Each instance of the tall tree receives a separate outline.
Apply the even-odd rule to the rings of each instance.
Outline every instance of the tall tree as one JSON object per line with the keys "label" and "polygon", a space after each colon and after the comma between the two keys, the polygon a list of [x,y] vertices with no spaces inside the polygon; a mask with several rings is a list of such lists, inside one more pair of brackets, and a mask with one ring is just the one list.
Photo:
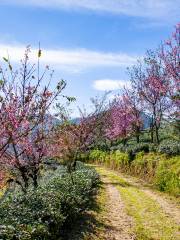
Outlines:
{"label": "tall tree", "polygon": [[171,119],[172,119],[176,120],[174,122],[175,132],[177,132],[177,135],[180,135],[180,84],[180,23],[178,23],[175,28],[175,30],[169,40],[165,41],[165,42],[161,47],[160,52],[159,50],[159,55],[162,60],[167,75],[171,84],[171,88],[169,90],[169,96],[173,102],[170,114]]}
{"label": "tall tree", "polygon": [[143,62],[139,61],[137,65],[132,68],[131,75],[131,81],[133,89],[137,90],[138,95],[141,99],[147,111],[151,116],[152,121],[151,122],[151,133],[152,143],[154,140],[154,132],[155,134],[155,140],[158,144],[160,140],[159,137],[159,129],[161,125],[162,119],[169,107],[169,102],[167,96],[170,87],[170,83],[162,65],[162,63],[155,52],[148,51],[145,57]]}

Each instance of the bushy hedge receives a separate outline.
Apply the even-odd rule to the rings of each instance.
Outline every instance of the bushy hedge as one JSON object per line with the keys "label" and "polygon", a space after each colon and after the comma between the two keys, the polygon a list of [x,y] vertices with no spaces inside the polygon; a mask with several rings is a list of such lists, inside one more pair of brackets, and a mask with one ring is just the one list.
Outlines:
{"label": "bushy hedge", "polygon": [[113,146],[111,149],[111,151],[114,151],[119,150],[119,151],[124,153],[128,153],[130,161],[134,160],[135,157],[137,153],[144,151],[146,153],[148,153],[150,148],[150,145],[146,143],[141,143],[137,144],[132,144],[124,146],[123,144],[120,144],[116,146]]}
{"label": "bushy hedge", "polygon": [[[120,170],[135,175],[144,179],[148,181],[157,186],[159,190],[163,191],[168,192],[178,197],[180,193],[180,156],[172,157],[168,157],[168,155],[156,152],[151,152],[147,153],[144,151],[138,152],[135,154],[133,160],[128,152],[121,152],[120,150],[116,150],[109,152],[105,152],[98,150],[94,150],[90,152],[89,156],[89,160],[97,163],[102,164],[113,169]],[[142,149],[144,149],[147,147],[143,144]],[[138,151],[142,148],[137,146]]]}
{"label": "bushy hedge", "polygon": [[89,160],[95,162],[97,161],[99,163],[104,163],[106,158],[106,154],[107,156],[106,152],[105,152],[101,150],[92,150],[89,155]]}
{"label": "bushy hedge", "polygon": [[163,161],[166,157],[166,156],[162,154],[158,154],[153,152],[146,154],[144,152],[141,152],[137,153],[135,158],[131,165],[131,173],[132,173],[138,176],[147,179],[145,180],[153,181],[154,177],[156,174],[157,167],[161,161]]}
{"label": "bushy hedge", "polygon": [[171,156],[175,155],[179,155],[180,153],[180,143],[179,141],[171,140],[164,140],[159,146],[158,150],[160,153],[164,153]]}
{"label": "bushy hedge", "polygon": [[159,190],[163,191],[168,192],[176,196],[180,196],[180,157],[178,156],[168,159],[164,159],[164,161],[161,161],[157,169],[156,174],[155,182]]}
{"label": "bushy hedge", "polygon": [[141,143],[137,144],[131,143],[125,146],[122,144],[121,144],[111,147],[111,151],[119,150],[121,152],[127,152],[132,160],[138,152],[140,152],[144,151],[145,153],[152,152],[157,152],[171,156],[179,155],[180,153],[180,142],[176,140],[168,139],[166,139],[162,141],[158,147],[156,144],[148,143]]}
{"label": "bushy hedge", "polygon": [[27,194],[17,193],[14,195],[10,194],[0,205],[0,239],[13,240],[26,240],[30,239],[39,240],[60,239],[61,233],[63,232],[65,224],[73,220],[83,211],[90,208],[93,198],[95,192],[99,183],[99,176],[94,169],[90,168],[78,163],[77,166],[77,170],[71,174],[66,173],[65,169],[59,168],[55,171],[47,174],[41,181],[40,186],[35,191],[32,189],[28,190]]}

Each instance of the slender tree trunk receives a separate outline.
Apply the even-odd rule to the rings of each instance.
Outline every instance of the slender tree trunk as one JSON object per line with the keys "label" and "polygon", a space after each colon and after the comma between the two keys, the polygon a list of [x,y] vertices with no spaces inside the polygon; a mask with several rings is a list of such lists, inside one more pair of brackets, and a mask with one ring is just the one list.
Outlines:
{"label": "slender tree trunk", "polygon": [[151,143],[154,143],[154,128],[152,127],[150,131],[151,133]]}
{"label": "slender tree trunk", "polygon": [[33,184],[34,188],[37,188],[38,186],[38,171],[36,168],[33,173]]}
{"label": "slender tree trunk", "polygon": [[159,129],[156,123],[155,129],[156,139],[156,143],[159,144],[160,143],[159,136]]}
{"label": "slender tree trunk", "polygon": [[140,141],[140,128],[138,127],[136,127],[136,140],[138,144]]}
{"label": "slender tree trunk", "polygon": [[26,192],[26,191],[29,186],[29,179],[26,173],[26,169],[24,167],[20,167],[19,170],[21,174],[21,176],[23,180],[23,183],[25,184],[21,184],[25,186],[23,188],[21,185],[23,192],[27,193]]}
{"label": "slender tree trunk", "polygon": [[151,119],[150,128],[151,142],[152,143],[154,143],[154,118],[152,117]]}
{"label": "slender tree trunk", "polygon": [[138,144],[140,141],[140,136],[138,135],[136,135],[136,140]]}
{"label": "slender tree trunk", "polygon": [[123,141],[123,146],[126,146],[127,142],[127,138],[124,138]]}

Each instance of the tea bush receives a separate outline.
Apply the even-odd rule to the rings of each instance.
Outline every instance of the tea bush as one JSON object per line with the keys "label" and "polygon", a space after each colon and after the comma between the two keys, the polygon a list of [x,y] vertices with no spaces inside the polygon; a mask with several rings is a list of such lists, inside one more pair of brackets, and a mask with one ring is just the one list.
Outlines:
{"label": "tea bush", "polygon": [[60,239],[61,234],[64,230],[64,226],[70,221],[74,221],[78,217],[80,213],[91,207],[92,200],[99,183],[99,176],[94,169],[90,168],[78,163],[77,166],[77,170],[71,174],[66,173],[65,169],[59,168],[56,171],[47,173],[41,181],[40,186],[35,190],[29,189],[26,195],[18,192],[14,195],[10,194],[6,199],[1,202],[0,209],[0,239],[9,240],[29,240],[27,239],[37,240]]}
{"label": "tea bush", "polygon": [[158,151],[161,153],[166,153],[166,154],[171,156],[175,155],[179,155],[180,153],[180,143],[179,141],[171,140],[164,140],[159,146]]}

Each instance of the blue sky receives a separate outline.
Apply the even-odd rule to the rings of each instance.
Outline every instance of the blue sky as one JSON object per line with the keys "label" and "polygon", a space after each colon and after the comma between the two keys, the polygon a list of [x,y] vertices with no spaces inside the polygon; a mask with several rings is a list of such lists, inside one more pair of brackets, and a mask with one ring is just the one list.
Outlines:
{"label": "blue sky", "polygon": [[[173,30],[174,25],[180,20],[180,0],[75,0],[0,0],[0,57],[4,56],[8,50],[11,57],[12,61],[17,62],[22,57],[24,47],[29,44],[36,49],[40,40],[43,51],[42,60],[42,64],[48,64],[55,69],[55,76],[54,83],[61,78],[66,79],[68,84],[66,93],[77,98],[76,105],[89,104],[90,97],[103,93],[104,90],[116,90],[128,83],[128,77],[125,69],[135,63],[137,58],[141,57],[147,49],[157,47],[161,41],[167,39]],[[77,111],[73,114],[76,115]]]}

